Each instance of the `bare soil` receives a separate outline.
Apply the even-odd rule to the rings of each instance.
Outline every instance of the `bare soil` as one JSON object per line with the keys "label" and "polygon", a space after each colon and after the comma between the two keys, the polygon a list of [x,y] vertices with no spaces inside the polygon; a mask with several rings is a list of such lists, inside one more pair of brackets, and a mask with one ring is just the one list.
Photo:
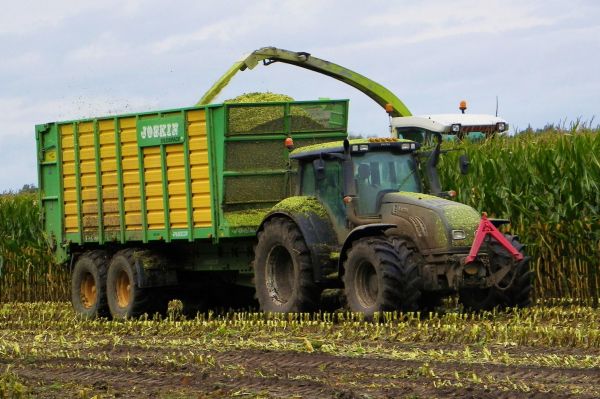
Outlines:
{"label": "bare soil", "polygon": [[[504,365],[483,362],[479,359],[471,363],[461,362],[402,360],[371,356],[357,357],[340,356],[316,352],[308,353],[286,351],[256,350],[205,351],[200,354],[211,361],[185,362],[169,361],[170,356],[185,352],[186,346],[179,347],[177,353],[171,348],[148,349],[136,346],[134,341],[123,346],[98,346],[80,350],[80,357],[27,358],[11,363],[13,372],[17,374],[35,397],[62,398],[71,396],[88,397],[93,396],[139,398],[153,397],[176,398],[264,397],[281,398],[397,398],[402,397],[423,398],[596,398],[598,394],[599,368],[564,368],[524,365]],[[583,351],[571,349],[572,356],[584,355]],[[418,349],[429,350],[431,345],[424,345]],[[520,355],[528,356],[520,347]],[[9,364],[2,358],[0,365]],[[532,356],[539,350],[532,350]]]}

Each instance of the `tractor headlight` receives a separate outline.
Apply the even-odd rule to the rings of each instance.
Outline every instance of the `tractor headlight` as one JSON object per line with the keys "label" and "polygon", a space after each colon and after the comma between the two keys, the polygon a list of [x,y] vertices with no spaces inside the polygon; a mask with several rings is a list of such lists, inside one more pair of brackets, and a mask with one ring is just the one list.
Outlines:
{"label": "tractor headlight", "polygon": [[401,150],[406,151],[411,149],[411,144],[409,143],[402,143],[401,146]]}
{"label": "tractor headlight", "polygon": [[506,130],[506,123],[502,122],[498,122],[500,123],[497,123],[497,130],[500,132],[502,132]]}
{"label": "tractor headlight", "polygon": [[461,126],[460,124],[452,124],[451,127],[451,131],[454,133],[458,133],[460,132]]}
{"label": "tractor headlight", "polygon": [[452,230],[452,239],[455,240],[464,240],[466,237],[465,231],[463,230]]}

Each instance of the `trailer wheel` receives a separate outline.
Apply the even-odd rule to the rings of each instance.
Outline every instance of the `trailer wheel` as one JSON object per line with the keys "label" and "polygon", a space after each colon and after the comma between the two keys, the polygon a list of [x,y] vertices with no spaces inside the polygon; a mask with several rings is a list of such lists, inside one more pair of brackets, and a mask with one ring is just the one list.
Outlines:
{"label": "trailer wheel", "polygon": [[110,315],[107,303],[106,288],[106,278],[108,258],[106,252],[98,250],[86,252],[79,257],[72,272],[71,287],[71,301],[75,312],[85,318],[107,317]]}
{"label": "trailer wheel", "polygon": [[[523,260],[516,263],[514,268],[503,280],[499,285],[483,289],[463,289],[459,291],[459,299],[466,309],[471,311],[490,310],[496,307],[504,308],[507,307],[518,307],[522,308],[531,306],[531,296],[533,288],[532,283],[532,278],[533,274],[530,269],[529,262],[530,258],[526,255]],[[498,270],[509,262],[513,262],[513,259],[506,249],[497,242],[493,240],[490,244],[490,264],[492,271]],[[505,235],[507,239],[519,252],[523,253],[523,245],[519,243],[515,237],[510,235]]]}
{"label": "trailer wheel", "polygon": [[107,295],[110,312],[114,319],[124,319],[139,316],[150,311],[150,301],[149,290],[141,288],[137,286],[137,272],[135,264],[134,249],[125,249],[116,253],[113,257],[108,268],[107,281]]}
{"label": "trailer wheel", "polygon": [[397,238],[389,238],[370,237],[357,240],[351,247],[344,265],[344,283],[347,302],[352,311],[364,313],[367,318],[372,318],[375,312],[400,310],[405,311],[417,311],[421,293],[419,287],[421,281],[418,268],[422,259],[414,247],[404,240]]}
{"label": "trailer wheel", "polygon": [[254,280],[257,298],[262,310],[268,312],[305,312],[315,310],[318,302],[320,293],[313,277],[313,267],[309,250],[298,227],[289,220],[281,218],[275,218],[265,223],[263,230],[258,233],[258,243],[255,249],[254,272]]}

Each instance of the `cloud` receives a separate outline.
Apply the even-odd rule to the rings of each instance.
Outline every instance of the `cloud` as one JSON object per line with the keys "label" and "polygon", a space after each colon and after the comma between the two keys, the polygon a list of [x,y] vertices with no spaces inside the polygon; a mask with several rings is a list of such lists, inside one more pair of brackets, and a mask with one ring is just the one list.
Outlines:
{"label": "cloud", "polygon": [[102,60],[107,60],[111,62],[118,58],[126,57],[130,52],[132,47],[124,40],[119,39],[113,32],[104,32],[97,37],[94,41],[67,53],[67,61],[84,62]]}
{"label": "cloud", "polygon": [[4,56],[2,62],[0,65],[0,71],[6,72],[11,71],[17,71],[21,72],[26,69],[30,69],[39,67],[42,63],[42,56],[39,52],[29,51],[31,52],[26,52],[12,56]]}
{"label": "cloud", "polygon": [[132,16],[141,10],[142,0],[105,0],[101,2],[70,0],[37,1],[31,0],[3,2],[0,17],[0,35],[24,35],[55,28],[64,25],[65,21],[73,17],[89,12],[98,13],[109,10],[112,16]]}
{"label": "cloud", "polygon": [[[350,49],[354,50],[382,48],[413,44],[459,36],[486,34],[499,34],[511,31],[524,30],[554,25],[560,17],[550,17],[541,15],[536,7],[530,4],[525,4],[514,2],[491,1],[483,3],[474,3],[470,1],[465,0],[459,1],[424,4],[420,3],[402,8],[398,11],[372,15],[365,17],[360,24],[366,28],[377,29],[377,37],[366,40],[360,40],[335,47],[336,50]],[[481,4],[476,7],[472,4]]]}
{"label": "cloud", "polygon": [[307,34],[312,27],[320,22],[317,16],[326,6],[322,2],[314,0],[305,0],[303,1],[288,1],[284,2],[276,1],[251,2],[246,8],[242,7],[236,11],[234,16],[229,16],[190,32],[171,35],[151,43],[148,47],[154,54],[166,53],[198,45],[205,42],[225,42],[230,43],[255,36],[270,36],[269,32],[273,33],[269,40],[276,41],[293,31],[303,31]]}

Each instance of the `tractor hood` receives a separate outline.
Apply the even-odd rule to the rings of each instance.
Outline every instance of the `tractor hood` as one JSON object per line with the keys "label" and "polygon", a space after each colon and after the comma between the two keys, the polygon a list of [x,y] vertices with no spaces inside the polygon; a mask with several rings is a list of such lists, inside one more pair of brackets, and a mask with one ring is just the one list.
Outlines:
{"label": "tractor hood", "polygon": [[418,241],[417,245],[423,249],[440,250],[446,250],[454,248],[471,246],[481,217],[477,211],[471,207],[463,204],[427,194],[408,192],[387,193],[383,198],[381,208],[381,214],[384,222],[397,225],[400,231],[411,235]]}

